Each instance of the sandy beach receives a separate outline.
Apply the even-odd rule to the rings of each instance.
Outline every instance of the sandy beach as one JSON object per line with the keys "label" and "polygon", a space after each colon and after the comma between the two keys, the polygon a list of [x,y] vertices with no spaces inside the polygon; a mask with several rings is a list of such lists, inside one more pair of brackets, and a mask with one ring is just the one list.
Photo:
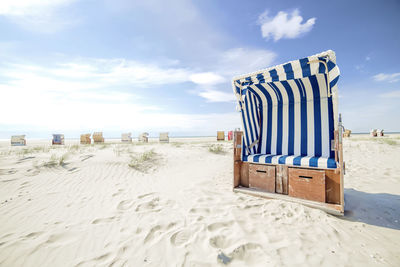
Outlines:
{"label": "sandy beach", "polygon": [[29,141],[27,147],[10,147],[8,140],[0,143],[0,266],[266,266],[400,266],[400,135],[372,139],[365,135],[354,135],[344,140],[344,155],[346,164],[345,187],[345,217],[336,217],[319,210],[288,202],[258,198],[232,192],[232,143],[227,141],[217,143],[214,138],[172,138],[169,144],[160,144],[154,139],[146,144],[122,144],[115,140],[106,140],[106,144],[92,145],[79,145],[77,140],[66,140],[65,146],[51,146],[51,141],[40,140]]}

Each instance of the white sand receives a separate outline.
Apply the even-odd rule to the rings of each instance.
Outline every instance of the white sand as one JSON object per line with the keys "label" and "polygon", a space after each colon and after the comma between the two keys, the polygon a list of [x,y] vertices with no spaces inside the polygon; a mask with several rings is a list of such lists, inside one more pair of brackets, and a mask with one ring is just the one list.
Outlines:
{"label": "white sand", "polygon": [[[232,192],[232,142],[221,142],[227,154],[214,154],[207,150],[213,139],[172,139],[170,144],[151,143],[144,145],[113,144],[90,146],[71,146],[75,141],[66,140],[66,146],[52,147],[48,145],[49,141],[28,141],[28,147],[10,147],[8,142],[0,142],[0,266],[210,266],[223,265],[217,255],[229,262],[228,266],[344,266],[371,265],[400,266],[400,139],[393,145],[372,141],[367,138],[355,136],[345,141],[345,158],[347,169],[345,183],[346,217],[335,217],[318,210],[282,201],[261,199]],[[129,167],[130,155],[136,155],[152,149],[157,152],[158,163],[144,173]],[[59,165],[61,156],[67,154],[64,164]]]}

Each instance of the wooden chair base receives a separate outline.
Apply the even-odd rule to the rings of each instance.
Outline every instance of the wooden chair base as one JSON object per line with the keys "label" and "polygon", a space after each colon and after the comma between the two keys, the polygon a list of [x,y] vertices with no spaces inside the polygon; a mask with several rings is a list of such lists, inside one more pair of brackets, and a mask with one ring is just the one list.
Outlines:
{"label": "wooden chair base", "polygon": [[342,168],[332,169],[326,169],[276,164],[262,164],[245,162],[241,161],[241,132],[235,132],[234,141],[234,166],[233,191],[266,198],[279,199],[302,204],[313,208],[317,208],[325,211],[331,214],[340,215],[344,215],[343,178]]}

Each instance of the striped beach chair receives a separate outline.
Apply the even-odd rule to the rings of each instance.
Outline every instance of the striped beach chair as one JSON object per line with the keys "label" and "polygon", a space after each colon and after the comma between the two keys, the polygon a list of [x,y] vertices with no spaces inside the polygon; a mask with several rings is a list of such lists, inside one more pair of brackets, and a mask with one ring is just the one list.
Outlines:
{"label": "striped beach chair", "polygon": [[[294,197],[313,202],[324,203],[322,206],[333,213],[343,213],[343,170],[341,141],[342,135],[342,129],[338,111],[337,83],[339,78],[339,69],[336,63],[335,53],[330,50],[320,54],[233,78],[233,89],[238,102],[242,123],[243,132],[235,132],[234,144],[235,162],[239,162],[240,167],[235,166],[235,171],[234,187],[254,188],[271,193],[288,194],[284,197]],[[269,188],[263,180],[262,174],[269,175]],[[253,168],[255,175],[251,175]],[[268,165],[269,171],[265,170]]]}
{"label": "striped beach chair", "polygon": [[53,134],[52,145],[64,145],[64,134]]}

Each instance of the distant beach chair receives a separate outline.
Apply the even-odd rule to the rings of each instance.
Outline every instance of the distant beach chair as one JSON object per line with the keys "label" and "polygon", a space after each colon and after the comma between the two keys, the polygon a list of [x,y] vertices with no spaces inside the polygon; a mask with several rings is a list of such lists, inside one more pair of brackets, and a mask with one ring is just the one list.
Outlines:
{"label": "distant beach chair", "polygon": [[91,144],[91,135],[90,133],[88,134],[82,134],[80,137],[80,143],[83,144]]}
{"label": "distant beach chair", "polygon": [[159,142],[163,142],[168,143],[169,141],[169,133],[167,132],[163,132],[159,134]]}
{"label": "distant beach chair", "polygon": [[378,129],[377,132],[377,136],[381,137],[384,136],[384,130],[382,129]]}
{"label": "distant beach chair", "polygon": [[52,145],[64,145],[64,134],[53,134]]}
{"label": "distant beach chair", "polygon": [[343,137],[350,137],[351,133],[351,130],[346,129],[344,133],[343,132]]}
{"label": "distant beach chair", "polygon": [[223,131],[217,131],[217,141],[224,141],[225,139],[225,132]]}
{"label": "distant beach chair", "polygon": [[103,133],[101,132],[94,132],[92,136],[94,144],[95,143],[104,143]]}
{"label": "distant beach chair", "polygon": [[233,140],[233,131],[229,131],[228,134],[228,139],[229,141]]}
{"label": "distant beach chair", "polygon": [[322,53],[233,78],[232,82],[233,90],[237,100],[243,127],[243,132],[234,132],[234,142],[233,191],[262,197],[286,200],[321,209],[332,214],[344,215],[344,184],[343,177],[344,171],[342,133],[343,126],[341,116],[338,112],[338,91],[337,84],[340,72],[336,62],[336,54],[330,50]]}
{"label": "distant beach chair", "polygon": [[14,146],[25,146],[26,144],[26,142],[25,135],[13,135],[15,136],[11,136],[11,145]]}
{"label": "distant beach chair", "polygon": [[377,129],[371,129],[370,132],[370,136],[372,137],[376,137],[377,135]]}
{"label": "distant beach chair", "polygon": [[121,140],[122,142],[131,143],[132,141],[131,133],[122,133],[121,138]]}
{"label": "distant beach chair", "polygon": [[148,142],[148,138],[149,134],[146,132],[142,133],[141,133],[138,138],[138,141],[141,142],[146,142],[146,143]]}

